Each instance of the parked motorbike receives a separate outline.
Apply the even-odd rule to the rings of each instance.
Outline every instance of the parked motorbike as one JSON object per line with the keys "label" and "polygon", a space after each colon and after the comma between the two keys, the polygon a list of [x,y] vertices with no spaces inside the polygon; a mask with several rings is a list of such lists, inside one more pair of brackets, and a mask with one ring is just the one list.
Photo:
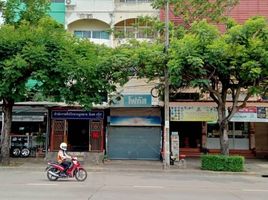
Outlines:
{"label": "parked motorbike", "polygon": [[60,178],[66,178],[70,177],[71,178],[76,177],[74,178],[78,181],[82,181],[86,180],[87,176],[87,171],[81,166],[79,160],[78,162],[77,157],[72,157],[70,166],[67,170],[65,175],[64,172],[64,167],[60,164],[56,162],[48,162],[48,165],[46,169],[47,174],[47,178],[51,181],[55,181],[59,179]]}

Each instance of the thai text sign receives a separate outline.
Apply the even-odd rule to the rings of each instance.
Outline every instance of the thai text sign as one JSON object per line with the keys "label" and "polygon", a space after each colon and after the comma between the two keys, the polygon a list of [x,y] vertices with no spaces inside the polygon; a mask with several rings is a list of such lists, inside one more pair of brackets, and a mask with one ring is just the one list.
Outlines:
{"label": "thai text sign", "polygon": [[217,121],[217,109],[214,107],[208,107],[190,106],[181,106],[179,107],[170,107],[170,120],[173,121],[206,121],[210,122]]}
{"label": "thai text sign", "polygon": [[72,111],[63,110],[59,111],[52,111],[51,116],[52,119],[70,119],[93,120],[99,120],[104,118],[104,112],[100,111],[90,111],[92,112],[86,111]]}
{"label": "thai text sign", "polygon": [[151,107],[152,105],[152,96],[147,94],[135,94],[131,95],[127,94],[124,94],[119,101],[114,101],[112,105],[110,106],[115,107]]}
{"label": "thai text sign", "polygon": [[268,107],[247,107],[245,108],[239,109],[238,112],[235,113],[231,120],[231,121],[236,122],[268,122]]}
{"label": "thai text sign", "polygon": [[[188,106],[181,106],[177,107],[170,107],[170,120],[173,121],[199,121],[216,122],[218,118],[217,113],[217,109],[216,107],[212,107]],[[235,122],[268,122],[268,107],[257,107],[253,106],[251,107],[246,107],[238,110],[231,119],[230,121]],[[228,111],[225,112],[228,113]]]}

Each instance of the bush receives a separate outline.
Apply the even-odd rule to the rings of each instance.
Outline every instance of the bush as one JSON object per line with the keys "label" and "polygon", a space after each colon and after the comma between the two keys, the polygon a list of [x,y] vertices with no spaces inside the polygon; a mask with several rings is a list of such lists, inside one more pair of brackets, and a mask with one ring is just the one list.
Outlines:
{"label": "bush", "polygon": [[215,155],[202,155],[201,158],[201,167],[203,170],[222,171],[240,172],[244,171],[244,157],[240,156],[233,156]]}

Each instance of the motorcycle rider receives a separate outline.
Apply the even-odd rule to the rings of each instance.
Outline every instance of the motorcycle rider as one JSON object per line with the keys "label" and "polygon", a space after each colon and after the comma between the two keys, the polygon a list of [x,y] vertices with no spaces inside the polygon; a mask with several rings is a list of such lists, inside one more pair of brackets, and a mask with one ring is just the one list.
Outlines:
{"label": "motorcycle rider", "polygon": [[60,150],[58,151],[57,158],[58,163],[62,165],[64,168],[64,170],[62,174],[63,176],[67,176],[66,172],[69,167],[70,167],[71,163],[71,155],[70,157],[67,153],[67,144],[63,142],[60,145]]}

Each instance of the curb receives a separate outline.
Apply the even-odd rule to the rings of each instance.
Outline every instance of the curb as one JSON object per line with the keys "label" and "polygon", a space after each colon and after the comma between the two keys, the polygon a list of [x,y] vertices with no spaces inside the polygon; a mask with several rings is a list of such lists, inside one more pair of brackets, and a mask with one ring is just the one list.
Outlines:
{"label": "curb", "polygon": [[[264,174],[260,172],[249,171],[241,172],[232,172],[216,171],[212,171],[197,169],[181,168],[171,169],[173,168],[168,169],[156,168],[132,168],[127,166],[125,167],[111,166],[107,166],[103,165],[103,166],[96,167],[98,166],[89,167],[85,167],[85,169],[89,172],[122,172],[124,173],[129,172],[127,173],[135,172],[140,173],[138,172],[157,173],[171,173],[169,174],[176,173],[181,174],[181,173],[185,174],[189,174],[189,173],[193,174],[212,175],[230,175],[237,176],[241,175],[246,176],[244,175],[251,176],[261,176]],[[44,172],[47,165],[45,162],[44,165],[40,165],[34,166],[35,164],[28,166],[23,164],[19,166],[0,166],[0,169],[9,170],[9,169],[14,170],[27,170]]]}

